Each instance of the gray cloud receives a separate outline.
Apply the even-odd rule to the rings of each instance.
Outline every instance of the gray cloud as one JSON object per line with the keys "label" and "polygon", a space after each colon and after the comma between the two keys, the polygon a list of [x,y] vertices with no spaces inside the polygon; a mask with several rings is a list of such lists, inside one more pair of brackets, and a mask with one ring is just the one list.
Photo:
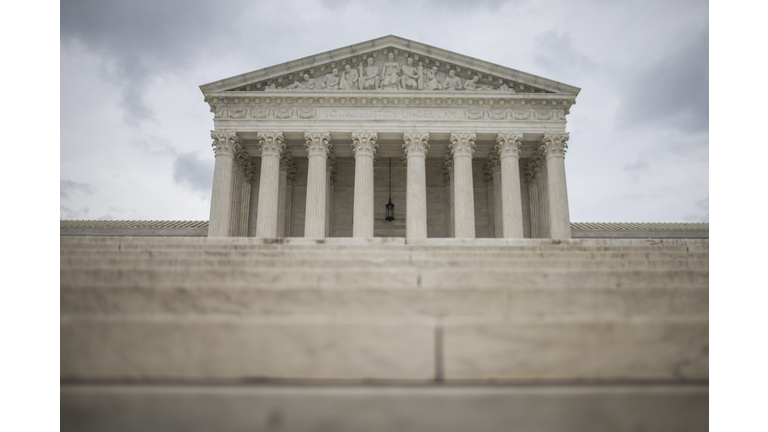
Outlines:
{"label": "gray cloud", "polygon": [[543,68],[546,72],[567,76],[573,78],[574,73],[587,72],[595,68],[594,62],[588,57],[582,53],[574,46],[570,37],[567,33],[563,34],[555,31],[548,31],[537,35],[534,39],[535,51],[534,62]]}
{"label": "gray cloud", "polygon": [[89,207],[83,207],[78,210],[74,210],[64,205],[60,205],[60,220],[76,220],[81,219],[87,216],[89,212]]}
{"label": "gray cloud", "polygon": [[174,161],[173,166],[173,178],[175,183],[189,188],[194,191],[206,194],[210,194],[213,177],[213,165],[210,160],[197,158],[196,152],[187,152],[178,155]]}
{"label": "gray cloud", "polygon": [[696,202],[697,212],[693,214],[686,215],[684,219],[688,222],[709,222],[709,197],[707,196],[706,198]]}
{"label": "gray cloud", "polygon": [[201,48],[223,36],[220,29],[225,28],[227,20],[236,16],[245,2],[237,0],[211,2],[200,0],[133,1],[107,0],[62,0],[60,9],[61,21],[61,39],[63,46],[78,41],[103,57],[103,75],[111,82],[121,88],[125,123],[134,126],[155,118],[153,112],[145,100],[146,89],[159,73],[186,69],[200,54]]}
{"label": "gray cloud", "polygon": [[631,164],[627,164],[622,167],[622,170],[627,171],[641,171],[647,169],[649,165],[648,161],[645,157],[641,157],[641,158]]}
{"label": "gray cloud", "polygon": [[96,188],[86,183],[70,181],[71,180],[60,180],[60,198],[69,198],[71,193],[81,193],[89,195],[93,195]]}
{"label": "gray cloud", "polygon": [[[696,33],[688,43],[667,51],[663,58],[638,69],[623,85],[629,90],[619,115],[619,126],[624,127],[632,125],[663,124],[686,131],[708,131],[709,121],[709,36],[708,27]],[[675,41],[668,41],[671,45]]]}

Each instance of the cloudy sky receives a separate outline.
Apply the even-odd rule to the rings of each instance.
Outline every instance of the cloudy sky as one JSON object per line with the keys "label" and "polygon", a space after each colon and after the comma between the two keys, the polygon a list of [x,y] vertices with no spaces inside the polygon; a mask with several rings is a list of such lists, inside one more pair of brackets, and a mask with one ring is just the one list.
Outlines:
{"label": "cloudy sky", "polygon": [[209,143],[213,120],[198,85],[329,50],[392,34],[580,87],[581,92],[569,116],[570,148],[566,160],[571,220],[611,222],[709,221],[709,5],[703,0],[589,0],[359,1],[161,1],[62,0],[60,38],[60,217],[64,219],[129,219],[208,220],[214,156]]}

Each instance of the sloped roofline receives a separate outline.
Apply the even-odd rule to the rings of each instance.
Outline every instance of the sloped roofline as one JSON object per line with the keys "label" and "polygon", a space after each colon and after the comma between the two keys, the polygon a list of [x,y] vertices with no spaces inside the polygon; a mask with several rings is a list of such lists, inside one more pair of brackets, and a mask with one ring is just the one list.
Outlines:
{"label": "sloped roofline", "polygon": [[310,68],[356,56],[362,55],[389,48],[398,49],[414,54],[438,59],[438,60],[476,71],[497,76],[502,78],[545,89],[556,93],[578,95],[580,88],[513,69],[407,39],[392,35],[383,37],[287,62],[202,85],[200,89],[204,94],[228,90],[260,81],[272,79],[287,74],[300,72]]}

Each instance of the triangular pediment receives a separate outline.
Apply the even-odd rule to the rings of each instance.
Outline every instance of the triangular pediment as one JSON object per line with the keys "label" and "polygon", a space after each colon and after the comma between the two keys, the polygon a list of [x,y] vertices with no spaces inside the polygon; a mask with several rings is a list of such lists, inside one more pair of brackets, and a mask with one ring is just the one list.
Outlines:
{"label": "triangular pediment", "polygon": [[[457,90],[464,91],[518,93],[547,93],[577,95],[581,89],[576,87],[470,57],[395,36],[391,35],[311,56],[206,84],[200,87],[204,94],[232,91],[242,92],[341,91],[368,91],[375,90],[398,91],[451,91],[458,82]],[[406,75],[413,76],[412,80],[402,78]]]}

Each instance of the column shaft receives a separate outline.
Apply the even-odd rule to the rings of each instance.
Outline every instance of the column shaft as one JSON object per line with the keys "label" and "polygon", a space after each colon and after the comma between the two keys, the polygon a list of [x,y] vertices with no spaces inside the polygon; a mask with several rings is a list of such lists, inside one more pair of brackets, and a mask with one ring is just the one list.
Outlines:
{"label": "column shaft", "polygon": [[554,239],[567,239],[571,238],[571,234],[566,183],[564,157],[567,147],[568,134],[546,134],[542,140],[542,147],[545,153],[546,159],[548,200],[549,202],[550,237]]}
{"label": "column shaft", "polygon": [[486,182],[486,188],[488,208],[488,227],[489,237],[495,237],[495,224],[494,193],[494,189],[499,188],[493,183],[492,179]]}
{"label": "column shaft", "polygon": [[261,166],[259,190],[257,222],[256,236],[264,238],[277,238],[278,221],[280,156],[284,145],[282,132],[266,132],[257,134],[261,151]]}
{"label": "column shaft", "polygon": [[414,132],[404,134],[404,145],[407,165],[406,218],[406,238],[411,239],[422,239],[427,238],[427,217],[426,194],[426,179],[425,160],[429,145],[428,146],[429,133]]}
{"label": "column shaft", "polygon": [[473,180],[472,173],[472,156],[474,151],[476,134],[472,133],[461,132],[461,133],[451,133],[450,146],[454,162],[454,194],[455,238],[475,238],[475,224]]}
{"label": "column shaft", "polygon": [[213,184],[212,189],[208,237],[228,237],[230,230],[231,209],[234,156],[237,138],[235,132],[220,132],[212,131],[211,136],[214,140],[212,145],[215,152],[215,160]]}
{"label": "column shaft", "polygon": [[502,191],[501,184],[502,182],[501,175],[502,177],[500,165],[497,160],[493,168],[494,192],[494,205],[495,231],[492,237],[501,238],[504,236],[503,232],[503,228]]}
{"label": "column shaft", "polygon": [[377,133],[361,132],[352,132],[352,146],[355,158],[354,202],[353,225],[353,237],[374,237],[374,161],[377,145]]}
{"label": "column shaft", "polygon": [[244,175],[243,168],[239,160],[240,156],[236,154],[235,161],[235,165],[233,169],[232,198],[232,209],[230,213],[230,237],[235,237],[240,236],[240,222],[242,197],[241,192]]}
{"label": "column shaft", "polygon": [[330,132],[306,132],[305,137],[308,154],[308,170],[305,218],[305,237],[312,238],[324,238],[326,225],[325,223],[327,192],[327,165],[326,161],[330,147]]}
{"label": "column shaft", "polygon": [[292,203],[293,183],[289,180],[286,185],[286,219],[285,230],[283,234],[284,237],[291,237],[292,208]]}
{"label": "column shaft", "polygon": [[279,173],[278,202],[278,216],[277,237],[283,237],[285,232],[286,220],[286,191],[287,173],[284,164],[281,164]]}
{"label": "column shaft", "polygon": [[523,135],[519,133],[499,133],[496,139],[501,166],[501,179],[503,234],[504,238],[524,238],[521,191],[520,187],[519,156],[522,146]]}

